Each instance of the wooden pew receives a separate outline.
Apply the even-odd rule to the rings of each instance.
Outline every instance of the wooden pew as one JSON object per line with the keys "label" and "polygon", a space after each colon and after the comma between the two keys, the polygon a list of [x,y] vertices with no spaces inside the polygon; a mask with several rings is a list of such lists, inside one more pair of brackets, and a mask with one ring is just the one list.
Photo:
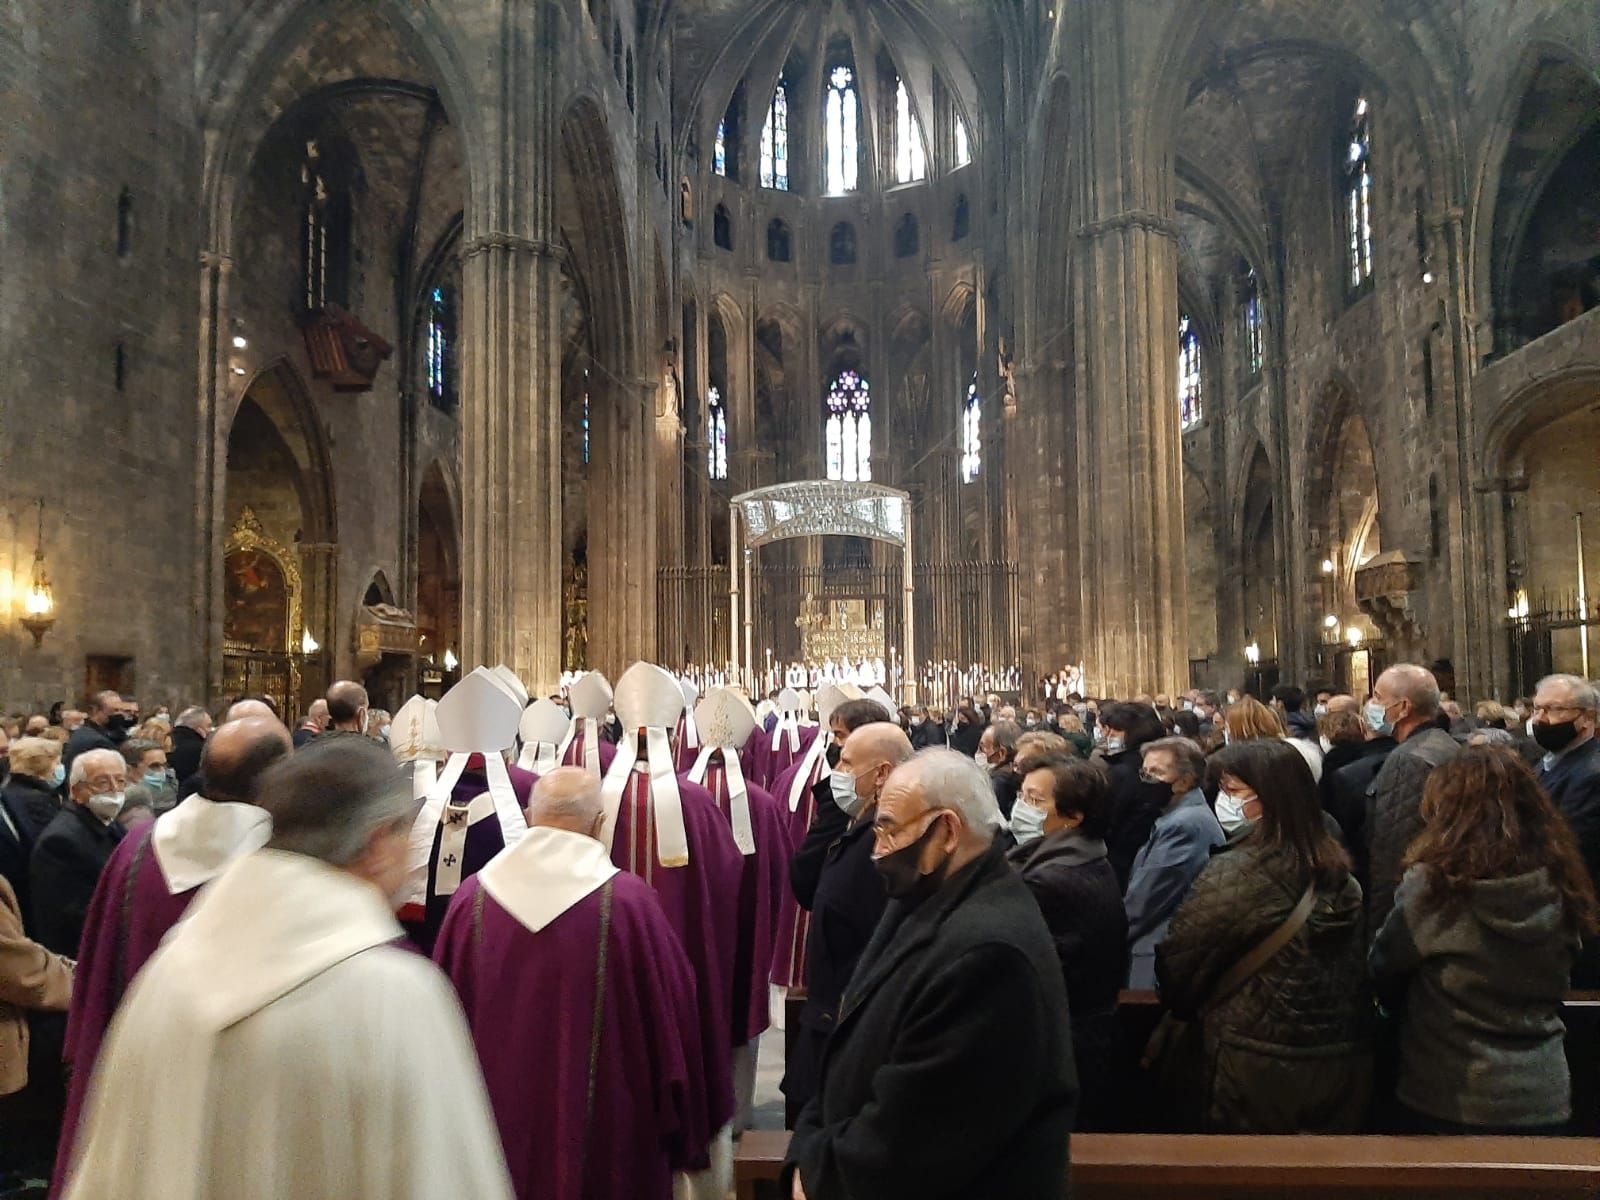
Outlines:
{"label": "wooden pew", "polygon": [[[1135,1200],[1168,1193],[1189,1200],[1318,1200],[1334,1198],[1372,1200],[1592,1200],[1600,1190],[1600,1140],[1569,1138],[1458,1138],[1206,1136],[1134,1134],[1078,1134],[1071,1141],[1073,1200]],[[776,1183],[788,1141],[788,1133],[755,1131],[745,1134],[736,1151],[736,1195],[739,1200],[781,1200]]]}

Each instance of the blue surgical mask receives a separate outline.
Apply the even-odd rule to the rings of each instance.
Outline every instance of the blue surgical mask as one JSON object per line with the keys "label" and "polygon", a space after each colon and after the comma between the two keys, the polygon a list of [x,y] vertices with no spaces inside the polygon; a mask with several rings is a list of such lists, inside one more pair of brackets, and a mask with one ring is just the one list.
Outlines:
{"label": "blue surgical mask", "polygon": [[65,782],[66,776],[66,768],[61,762],[57,762],[52,771],[49,782],[53,788],[59,788]]}
{"label": "blue surgical mask", "polygon": [[1043,836],[1045,817],[1044,811],[1019,798],[1014,807],[1010,817],[1010,828],[1018,846],[1029,843]]}
{"label": "blue surgical mask", "polygon": [[1385,706],[1375,700],[1371,700],[1364,705],[1363,715],[1368,727],[1381,737],[1393,732],[1393,724],[1387,720],[1387,710]]}
{"label": "blue surgical mask", "polygon": [[142,782],[146,787],[159,790],[164,789],[167,783],[167,776],[164,770],[159,772],[148,772],[142,777]]}

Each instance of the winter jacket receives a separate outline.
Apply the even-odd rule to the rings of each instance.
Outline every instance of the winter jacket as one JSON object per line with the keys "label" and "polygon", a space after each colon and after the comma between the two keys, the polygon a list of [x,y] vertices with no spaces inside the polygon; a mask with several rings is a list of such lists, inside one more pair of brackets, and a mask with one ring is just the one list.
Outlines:
{"label": "winter jacket", "polygon": [[1426,780],[1433,768],[1454,757],[1461,748],[1448,733],[1434,726],[1426,726],[1410,735],[1387,757],[1367,791],[1365,830],[1367,839],[1369,879],[1367,921],[1369,936],[1376,936],[1394,902],[1394,893],[1401,877],[1401,860],[1407,848],[1422,830],[1420,804]]}
{"label": "winter jacket", "polygon": [[1428,869],[1418,864],[1406,871],[1390,913],[1371,950],[1371,968],[1379,993],[1389,1007],[1403,1007],[1397,1096],[1407,1107],[1444,1121],[1471,1126],[1505,1127],[1558,1125],[1571,1117],[1570,1087],[1561,1005],[1579,938],[1566,922],[1562,899],[1545,868],[1511,878],[1477,881],[1460,903],[1438,907],[1423,899]]}
{"label": "winter jacket", "polygon": [[1165,937],[1170,920],[1209,861],[1213,849],[1224,844],[1225,836],[1201,790],[1197,787],[1178,799],[1157,818],[1150,836],[1133,864],[1124,901],[1131,952],[1128,986],[1135,989],[1155,988],[1155,948]]}
{"label": "winter jacket", "polygon": [[[1582,857],[1596,888],[1600,890],[1600,738],[1593,737],[1546,762],[1550,764],[1539,771],[1540,781],[1573,830]],[[1600,989],[1600,936],[1586,942],[1574,969],[1573,987]]]}
{"label": "winter jacket", "polygon": [[1285,858],[1258,845],[1252,824],[1236,832],[1195,881],[1156,952],[1156,973],[1163,1003],[1180,1018],[1201,1014],[1206,1065],[1197,1106],[1205,1132],[1268,1133],[1345,1133],[1359,1131],[1364,1123],[1371,1080],[1372,1002],[1367,984],[1361,889],[1349,874],[1336,889],[1319,889],[1307,926],[1231,995],[1212,1007],[1209,1001],[1221,977],[1288,919],[1304,892],[1305,882]]}
{"label": "winter jacket", "polygon": [[65,1012],[70,998],[73,974],[71,964],[25,936],[17,901],[8,884],[0,878],[0,1097],[20,1091],[28,1082],[29,1028],[26,1014],[31,1011]]}
{"label": "winter jacket", "polygon": [[1109,858],[1117,874],[1120,886],[1126,888],[1133,862],[1146,843],[1156,820],[1171,801],[1171,787],[1164,783],[1148,783],[1139,778],[1143,755],[1135,747],[1104,755],[1103,761],[1111,776],[1110,802],[1112,817],[1106,837]]}

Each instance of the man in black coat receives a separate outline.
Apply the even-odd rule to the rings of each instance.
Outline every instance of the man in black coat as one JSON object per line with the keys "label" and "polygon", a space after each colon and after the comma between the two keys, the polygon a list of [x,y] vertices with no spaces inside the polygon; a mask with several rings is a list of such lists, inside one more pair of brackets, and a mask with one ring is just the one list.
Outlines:
{"label": "man in black coat", "polygon": [[[1574,675],[1552,675],[1539,682],[1533,701],[1532,736],[1545,753],[1538,772],[1542,784],[1571,827],[1592,880],[1600,888],[1600,739],[1595,735],[1600,721],[1600,694],[1591,683]],[[1573,973],[1573,985],[1579,988],[1600,988],[1600,939],[1587,939]]]}
{"label": "man in black coat", "polygon": [[126,732],[127,720],[121,711],[122,699],[116,691],[103,691],[91,697],[87,704],[86,720],[71,732],[63,750],[63,763],[69,773],[77,756],[87,751],[97,749],[116,749],[118,740],[113,731]]}
{"label": "man in black coat", "polygon": [[172,750],[167,754],[168,762],[180,786],[198,773],[206,741],[213,728],[212,716],[204,707],[194,706],[180,712],[172,732]]}
{"label": "man in black coat", "polygon": [[799,1200],[1032,1200],[1063,1195],[1077,1095],[1065,988],[1048,931],[1031,894],[992,842],[1001,821],[985,771],[969,757],[932,749],[896,769],[883,788],[873,825],[875,864],[892,899],[840,1003],[839,1021],[824,1053],[819,1093],[801,1114],[783,1171],[784,1194]]}
{"label": "man in black coat", "polygon": [[912,747],[904,732],[891,723],[879,722],[857,727],[845,740],[836,768],[821,781],[828,794],[819,797],[816,815],[800,850],[793,857],[790,869],[791,887],[800,906],[812,914],[806,945],[807,987],[799,1025],[789,1044],[782,1090],[793,1111],[798,1111],[815,1095],[825,1043],[836,1022],[842,994],[888,903],[884,886],[872,864],[872,827],[879,792],[894,769],[912,757]]}
{"label": "man in black coat", "polygon": [[76,959],[86,914],[100,876],[124,832],[116,817],[122,806],[126,784],[126,763],[119,750],[94,749],[79,755],[69,776],[70,802],[37,838],[30,860],[30,882],[37,940],[55,953]]}

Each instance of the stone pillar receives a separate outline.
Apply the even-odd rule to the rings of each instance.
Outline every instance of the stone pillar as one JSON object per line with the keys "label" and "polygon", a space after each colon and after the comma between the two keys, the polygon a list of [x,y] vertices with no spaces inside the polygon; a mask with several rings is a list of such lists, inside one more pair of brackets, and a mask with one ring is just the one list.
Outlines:
{"label": "stone pillar", "polygon": [[1019,645],[1024,666],[1039,674],[1048,674],[1083,656],[1079,553],[1082,543],[1092,540],[1094,529],[1086,525],[1087,509],[1078,503],[1077,463],[1068,364],[1062,360],[1022,365],[1015,369],[1017,396],[1013,461],[1020,486],[1026,489],[1019,498],[1019,521],[1026,533],[1018,541],[1020,612]]}
{"label": "stone pillar", "polygon": [[223,678],[223,547],[227,534],[225,508],[228,414],[227,318],[234,263],[228,255],[215,251],[203,251],[200,257],[201,315],[198,332],[198,442],[201,452],[195,477],[194,610],[201,615],[201,661],[207,698],[215,699],[221,694]]}
{"label": "stone pillar", "polygon": [[1075,8],[1073,45],[1079,101],[1073,109],[1081,161],[1076,182],[1078,232],[1073,273],[1077,385],[1078,499],[1094,528],[1081,536],[1084,646],[1088,687],[1099,694],[1126,697],[1143,691],[1175,693],[1187,685],[1185,567],[1179,415],[1176,399],[1177,233],[1155,154],[1137,135],[1142,108],[1134,102],[1137,81],[1127,78],[1122,6],[1086,5]]}
{"label": "stone pillar", "polygon": [[462,252],[462,667],[507,663],[535,694],[548,694],[558,683],[562,660],[563,613],[561,572],[559,254],[554,216],[558,10],[549,0],[500,0],[485,25],[484,119],[482,178],[473,180]]}

